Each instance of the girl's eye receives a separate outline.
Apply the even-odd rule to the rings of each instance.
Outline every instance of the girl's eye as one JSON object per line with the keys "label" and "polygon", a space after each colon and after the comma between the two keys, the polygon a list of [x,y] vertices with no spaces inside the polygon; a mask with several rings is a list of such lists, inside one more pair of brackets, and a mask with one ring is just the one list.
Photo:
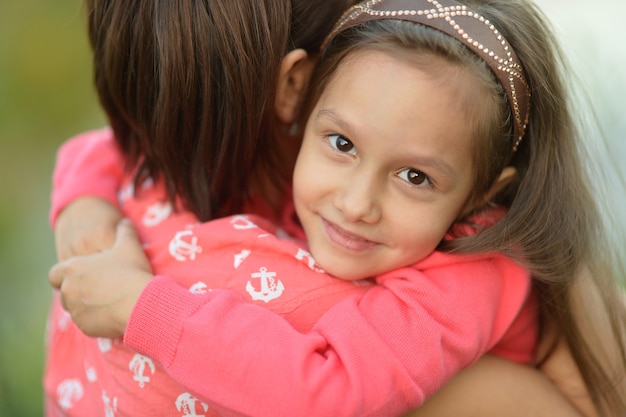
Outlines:
{"label": "girl's eye", "polygon": [[328,140],[331,146],[338,151],[344,153],[355,154],[356,152],[354,145],[351,141],[343,136],[336,134],[328,136]]}
{"label": "girl's eye", "polygon": [[427,185],[432,185],[430,178],[423,172],[415,169],[410,168],[406,168],[397,175],[402,179],[408,182],[412,185],[418,185],[416,186]]}

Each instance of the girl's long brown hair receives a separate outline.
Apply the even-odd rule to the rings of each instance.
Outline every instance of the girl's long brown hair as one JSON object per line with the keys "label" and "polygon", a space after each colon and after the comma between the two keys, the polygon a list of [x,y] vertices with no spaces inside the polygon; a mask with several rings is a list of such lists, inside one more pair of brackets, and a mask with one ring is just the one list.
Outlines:
{"label": "girl's long brown hair", "polygon": [[345,30],[334,38],[322,56],[312,80],[306,107],[308,113],[339,65],[352,51],[373,48],[405,56],[418,50],[425,57],[435,54],[448,60],[451,64],[469,67],[492,94],[471,110],[476,119],[475,134],[477,145],[473,156],[476,169],[474,198],[480,198],[507,164],[515,166],[518,178],[491,202],[509,207],[507,215],[495,225],[469,237],[460,237],[443,243],[439,249],[464,253],[492,251],[504,252],[529,268],[539,299],[543,321],[557,324],[569,346],[590,394],[601,415],[626,416],[626,309],[622,289],[617,286],[618,279],[624,277],[623,264],[607,244],[601,218],[580,153],[581,137],[574,119],[565,78],[565,60],[544,16],[529,0],[458,0],[489,20],[511,44],[523,64],[531,92],[531,112],[527,133],[517,152],[511,157],[512,118],[503,90],[485,64],[462,44],[434,29],[396,20],[369,22],[362,26]]}
{"label": "girl's long brown hair", "polygon": [[490,20],[510,42],[523,63],[531,89],[531,116],[525,140],[511,162],[519,172],[519,182],[500,197],[498,202],[510,206],[504,221],[466,241],[459,242],[459,249],[469,251],[495,249],[507,252],[513,256],[522,248],[522,260],[532,273],[544,319],[557,323],[568,344],[589,392],[601,415],[612,416],[626,416],[626,307],[623,289],[617,285],[625,276],[622,261],[606,237],[600,208],[593,192],[588,170],[582,159],[582,137],[573,112],[567,78],[567,62],[545,16],[529,1],[492,0],[486,1],[466,0],[467,5]]}
{"label": "girl's long brown hair", "polygon": [[239,211],[250,196],[252,185],[260,175],[276,181],[277,189],[285,189],[290,182],[290,164],[279,159],[274,111],[274,99],[281,60],[290,49],[299,48],[315,53],[334,22],[348,6],[348,1],[317,0],[86,0],[90,42],[93,50],[96,89],[120,148],[127,158],[128,170],[137,170],[136,185],[148,177],[164,180],[170,199],[180,198],[185,207],[203,221]]}

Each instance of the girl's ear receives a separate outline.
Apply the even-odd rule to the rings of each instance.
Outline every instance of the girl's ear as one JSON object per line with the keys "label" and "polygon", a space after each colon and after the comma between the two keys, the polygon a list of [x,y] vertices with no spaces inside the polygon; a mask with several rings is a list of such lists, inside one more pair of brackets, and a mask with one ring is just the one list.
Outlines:
{"label": "girl's ear", "polygon": [[511,166],[507,166],[502,171],[498,178],[494,182],[490,188],[480,197],[478,197],[468,203],[462,213],[462,217],[466,215],[473,210],[481,207],[493,198],[497,194],[516,178],[517,174],[517,169]]}
{"label": "girl's ear", "polygon": [[277,116],[281,122],[287,125],[291,125],[296,120],[314,64],[314,60],[310,59],[306,51],[302,49],[296,49],[289,52],[282,60],[278,81],[275,108]]}
{"label": "girl's ear", "polygon": [[488,202],[497,194],[516,178],[517,174],[517,169],[511,166],[506,166],[502,171],[500,175],[492,185],[488,191],[483,195],[483,202]]}

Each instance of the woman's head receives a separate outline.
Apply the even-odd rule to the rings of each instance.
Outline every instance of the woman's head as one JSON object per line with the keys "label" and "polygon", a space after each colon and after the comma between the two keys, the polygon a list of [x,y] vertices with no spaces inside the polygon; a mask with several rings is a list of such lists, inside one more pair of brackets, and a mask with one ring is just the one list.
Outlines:
{"label": "woman's head", "polygon": [[274,100],[282,59],[292,48],[302,48],[311,53],[317,51],[322,40],[349,2],[332,0],[269,0],[247,1],[213,0],[159,0],[155,1],[87,0],[89,35],[94,55],[95,82],[99,96],[123,152],[127,155],[130,168],[139,168],[137,181],[150,177],[164,178],[170,197],[177,196],[202,220],[239,210],[249,196],[254,178],[260,175],[273,176],[283,187],[290,174],[276,149]]}

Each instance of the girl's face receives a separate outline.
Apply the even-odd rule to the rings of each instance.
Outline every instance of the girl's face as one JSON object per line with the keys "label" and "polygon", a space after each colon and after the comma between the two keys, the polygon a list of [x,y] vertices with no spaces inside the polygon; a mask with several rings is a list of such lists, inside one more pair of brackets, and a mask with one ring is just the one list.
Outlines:
{"label": "girl's face", "polygon": [[417,262],[432,253],[454,221],[466,210],[473,183],[471,123],[461,104],[469,101],[468,94],[481,94],[472,75],[434,56],[432,64],[418,66],[406,60],[374,50],[355,52],[343,61],[321,96],[308,121],[294,173],[294,197],[296,209],[307,236],[311,252],[319,265],[332,275],[350,280],[368,277]]}

